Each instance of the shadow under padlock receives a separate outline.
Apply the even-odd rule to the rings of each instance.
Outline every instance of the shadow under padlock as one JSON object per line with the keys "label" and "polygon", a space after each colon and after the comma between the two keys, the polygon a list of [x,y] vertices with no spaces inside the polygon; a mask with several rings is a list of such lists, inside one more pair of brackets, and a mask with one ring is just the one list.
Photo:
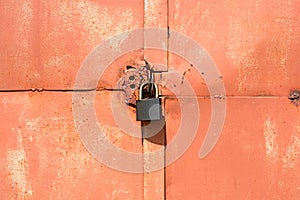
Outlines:
{"label": "shadow under padlock", "polygon": [[163,116],[160,120],[150,121],[143,121],[141,122],[142,132],[142,138],[150,142],[160,145],[166,145],[166,124],[165,119]]}

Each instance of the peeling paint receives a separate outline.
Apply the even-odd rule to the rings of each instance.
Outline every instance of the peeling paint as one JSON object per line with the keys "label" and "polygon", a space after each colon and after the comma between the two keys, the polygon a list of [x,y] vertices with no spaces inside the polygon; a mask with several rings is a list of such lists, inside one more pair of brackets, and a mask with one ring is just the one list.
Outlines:
{"label": "peeling paint", "polygon": [[276,125],[274,121],[269,117],[271,116],[267,116],[265,121],[264,124],[264,134],[265,142],[266,154],[266,158],[272,162],[276,162],[278,159],[278,145],[276,142],[277,134]]}

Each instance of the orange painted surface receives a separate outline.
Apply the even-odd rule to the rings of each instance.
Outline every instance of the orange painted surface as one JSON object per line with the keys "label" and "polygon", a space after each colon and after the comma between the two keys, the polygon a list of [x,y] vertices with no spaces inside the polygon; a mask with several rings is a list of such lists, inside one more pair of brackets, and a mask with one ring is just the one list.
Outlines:
{"label": "orange painted surface", "polygon": [[[75,128],[72,112],[72,93],[54,92],[13,92],[9,93],[1,92],[0,97],[1,128],[0,137],[0,199],[143,199],[143,175],[126,174],[109,168],[96,161],[88,152],[83,145]],[[0,53],[0,90],[26,90],[32,88],[57,89],[72,89],[77,71],[85,58],[93,48],[107,38],[130,29],[143,28],[143,1],[109,1],[105,0],[97,1],[49,1],[28,0],[20,2],[6,1],[0,1]],[[141,152],[141,141],[132,140],[124,137],[117,127],[109,120],[103,121],[107,134],[112,136],[112,140],[122,148]],[[109,95],[99,92],[98,102]],[[105,82],[111,89],[116,82]],[[110,113],[109,107],[105,107],[105,112]],[[104,111],[101,106],[97,106],[100,111]]]}
{"label": "orange painted surface", "polygon": [[[129,64],[141,63],[144,57],[150,62],[165,64],[169,63],[169,67],[185,75],[184,79],[191,83],[198,97],[201,117],[200,124],[195,141],[182,157],[166,169],[166,199],[173,199],[300,199],[300,110],[288,100],[290,89],[299,88],[300,44],[300,2],[296,0],[232,1],[227,0],[217,1],[206,0],[196,1],[170,1],[164,0],[144,1],[89,0],[63,1],[25,0],[21,2],[7,1],[2,0],[0,4],[0,90],[27,90],[33,88],[56,89],[64,90],[72,89],[80,65],[92,49],[108,38],[118,33],[137,28],[152,27],[169,28],[183,33],[195,40],[206,49],[216,64],[222,75],[228,97],[226,119],[224,129],[218,143],[209,156],[203,159],[198,158],[199,149],[207,130],[211,114],[210,100],[201,97],[209,95],[206,85],[200,74],[185,60],[171,53],[168,57],[160,52],[140,49],[115,61],[105,73],[103,78],[99,83],[99,88],[113,88],[124,71],[124,67]],[[129,174],[110,169],[99,162],[91,156],[81,142],[75,127],[72,112],[72,92],[32,92],[0,92],[0,199],[143,199],[145,194],[143,174]],[[120,130],[111,117],[111,91],[98,91],[96,97],[96,106],[97,116],[109,139],[117,146],[132,152],[142,152],[141,140],[130,137]],[[180,111],[176,100],[166,99],[167,142],[174,138],[180,123]],[[149,192],[158,190],[156,184],[148,186]],[[152,182],[161,181],[161,177],[154,174]],[[174,95],[167,90],[162,90],[164,95]],[[134,117],[134,110],[130,109],[130,113]]]}
{"label": "orange painted surface", "polygon": [[21,2],[7,1],[1,1],[0,6],[0,16],[1,20],[0,29],[1,44],[0,48],[1,54],[1,75],[0,89],[24,89],[33,88],[64,89],[73,87],[77,72],[81,64],[90,51],[104,40],[114,35],[131,29],[143,27],[143,1],[119,1],[115,0],[111,1],[106,0],[92,1],[77,0],[75,1],[55,1],[25,0]]}
{"label": "orange painted surface", "polygon": [[[94,199],[141,199],[143,192],[143,176],[123,173],[108,168],[97,161],[90,155],[82,144],[74,125],[72,113],[72,95],[69,93],[1,93],[1,140],[0,154],[1,162],[1,188],[0,193],[1,199]],[[137,152],[140,144],[132,142],[126,138],[116,137],[114,133],[114,142],[129,149],[134,147]],[[116,132],[117,129],[112,125],[106,123],[105,128],[109,134]],[[99,103],[103,102],[99,97]],[[106,96],[100,93],[99,96]]]}
{"label": "orange painted surface", "polygon": [[[261,99],[263,98],[244,98],[242,99],[234,98],[228,100],[226,122],[221,136],[214,150],[205,159],[199,159],[198,156],[199,149],[202,143],[208,127],[210,111],[210,105],[209,100],[199,99],[199,104],[201,108],[201,122],[197,136],[189,150],[174,164],[167,168],[167,195],[168,199],[268,199],[298,199],[300,195],[299,186],[300,175],[299,170],[300,165],[299,154],[300,147],[299,140],[299,126],[300,120],[299,113],[299,109],[294,106],[285,98]],[[176,119],[176,113],[179,111],[174,110],[169,112],[171,120]],[[172,134],[172,132],[167,130],[167,134]],[[169,138],[173,137],[168,135]]]}
{"label": "orange painted surface", "polygon": [[[209,100],[199,99],[201,114],[201,124],[196,138],[190,149],[174,164],[167,168],[167,199],[300,199],[300,193],[300,147],[299,142],[300,110],[289,102],[287,98],[291,89],[299,88],[300,40],[300,1],[206,1],[193,1],[189,3],[182,1],[170,1],[170,29],[182,32],[193,38],[209,52],[221,72],[225,84],[226,94],[231,97],[227,100],[227,108],[225,125],[221,136],[214,150],[205,158],[200,160],[197,156],[207,130],[210,117]],[[200,95],[208,95],[205,85],[195,74],[191,68],[185,76],[198,89],[194,90]],[[190,64],[175,56],[170,58],[170,67],[176,68],[182,71],[189,70]],[[268,99],[264,96],[274,96]],[[169,130],[167,134],[173,134]]]}
{"label": "orange painted surface", "polygon": [[[290,89],[299,87],[299,83],[298,78],[299,74],[300,30],[299,16],[300,4],[298,1],[225,1],[217,1],[205,0],[203,1],[192,1],[188,3],[181,1],[170,2],[170,29],[184,33],[195,40],[207,50],[218,67],[224,79],[227,95],[275,95],[286,96]],[[170,66],[178,66],[178,62],[182,62],[177,60],[174,61],[170,60]],[[196,92],[202,92],[200,87]]]}

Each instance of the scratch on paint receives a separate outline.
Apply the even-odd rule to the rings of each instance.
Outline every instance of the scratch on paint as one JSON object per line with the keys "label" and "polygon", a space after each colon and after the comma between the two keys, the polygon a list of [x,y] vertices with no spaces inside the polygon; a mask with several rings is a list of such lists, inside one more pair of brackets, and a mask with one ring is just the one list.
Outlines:
{"label": "scratch on paint", "polygon": [[264,123],[264,135],[265,139],[266,157],[272,162],[276,162],[278,159],[278,145],[276,142],[277,132],[275,123],[271,120],[270,116],[267,116],[267,118]]}

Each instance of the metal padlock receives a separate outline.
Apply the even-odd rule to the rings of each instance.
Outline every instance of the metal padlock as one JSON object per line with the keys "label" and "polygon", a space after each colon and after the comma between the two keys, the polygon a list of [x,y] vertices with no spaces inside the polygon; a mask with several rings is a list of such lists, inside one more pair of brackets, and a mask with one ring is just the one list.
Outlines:
{"label": "metal padlock", "polygon": [[[162,111],[161,100],[158,96],[159,94],[158,90],[158,86],[154,83],[152,83],[146,82],[140,86],[139,93],[139,100],[137,100],[136,105],[136,120],[139,121],[148,121],[161,120],[162,116]],[[143,89],[148,83],[148,85],[152,84],[154,86],[155,92],[155,98],[144,98],[143,95]]]}

